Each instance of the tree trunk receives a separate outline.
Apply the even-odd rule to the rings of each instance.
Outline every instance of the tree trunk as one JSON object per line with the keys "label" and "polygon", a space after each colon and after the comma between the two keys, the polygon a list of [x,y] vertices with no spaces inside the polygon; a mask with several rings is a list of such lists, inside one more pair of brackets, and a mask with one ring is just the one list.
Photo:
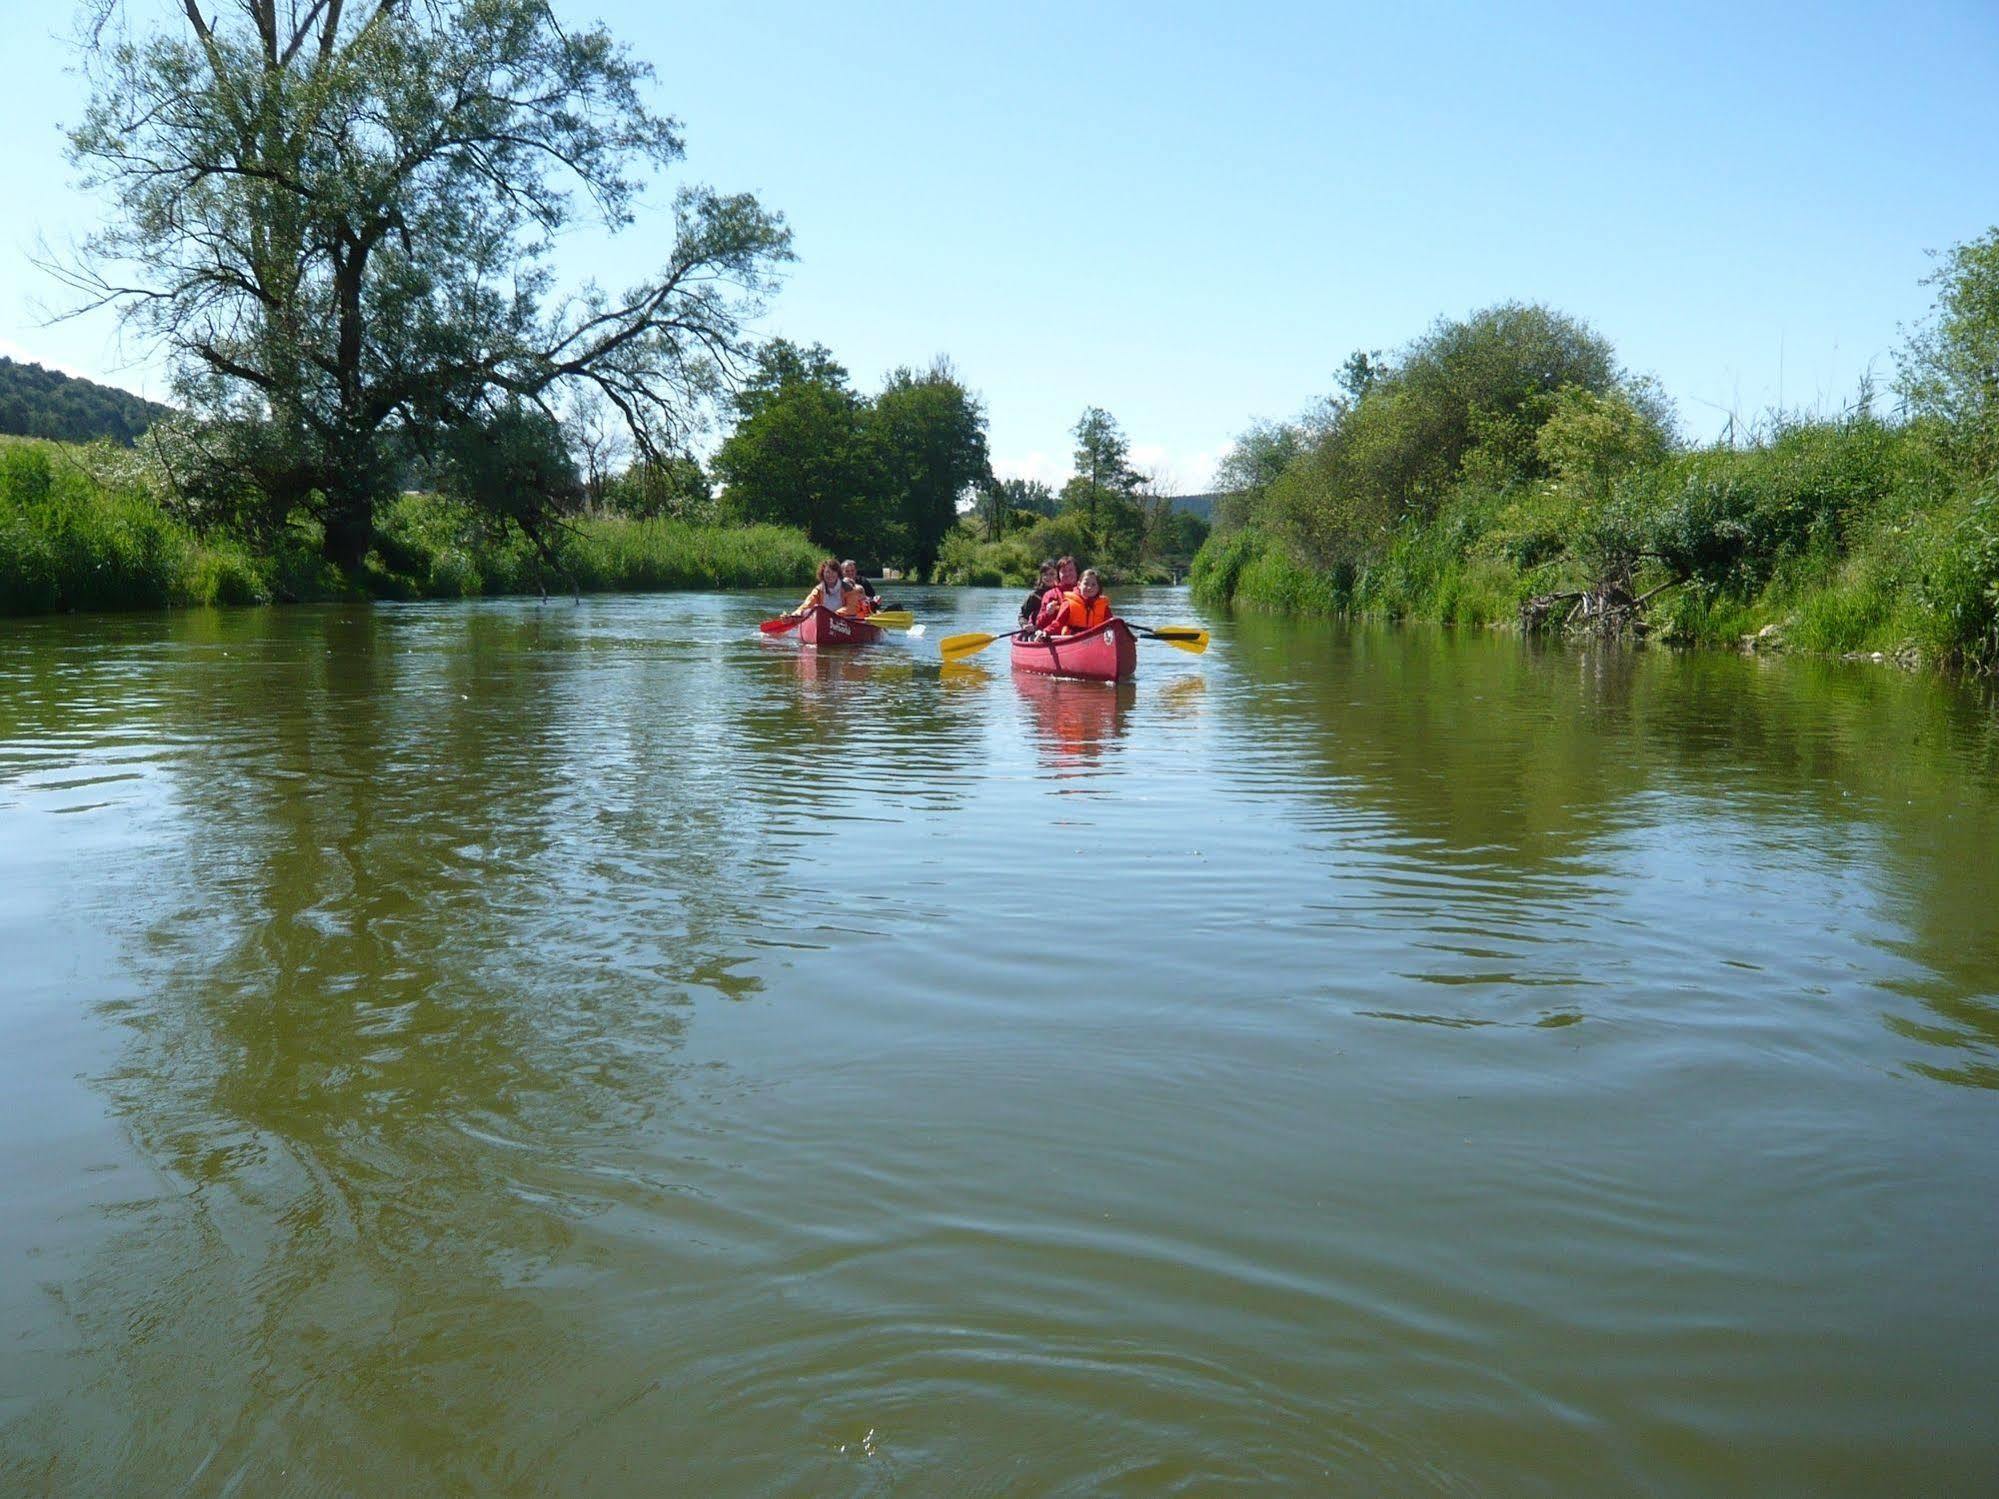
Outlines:
{"label": "tree trunk", "polygon": [[322,554],[325,560],[349,574],[359,571],[373,543],[373,496],[364,490],[343,487],[326,494]]}

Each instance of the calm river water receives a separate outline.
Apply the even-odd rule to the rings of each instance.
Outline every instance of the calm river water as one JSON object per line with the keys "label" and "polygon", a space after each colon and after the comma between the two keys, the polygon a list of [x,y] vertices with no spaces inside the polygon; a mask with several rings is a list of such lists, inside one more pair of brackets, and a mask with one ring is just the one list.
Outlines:
{"label": "calm river water", "polygon": [[[941,672],[935,639],[1010,618],[1011,593],[916,594],[931,637],[838,657],[756,634],[776,598],[692,596],[0,621],[0,1491],[67,1494],[1150,1494],[1258,1487],[1365,1493],[1986,1493],[1999,1481],[1999,714],[1988,695],[1876,668],[1541,648],[1514,639],[1221,619],[1205,658],[1148,645],[1126,687],[1014,679],[1002,649]],[[1121,600],[1154,623],[1193,618],[1182,592]]]}

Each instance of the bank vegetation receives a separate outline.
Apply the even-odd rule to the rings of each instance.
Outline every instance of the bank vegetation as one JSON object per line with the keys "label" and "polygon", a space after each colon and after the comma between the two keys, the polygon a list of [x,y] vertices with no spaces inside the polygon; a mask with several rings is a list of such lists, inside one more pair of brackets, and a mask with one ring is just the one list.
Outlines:
{"label": "bank vegetation", "polygon": [[297,513],[273,529],[252,534],[235,525],[205,525],[175,498],[145,454],[103,442],[82,446],[24,439],[0,439],[0,615],[210,605],[323,601],[347,598],[454,598],[501,594],[780,586],[810,576],[818,552],[799,530],[780,526],[724,524],[629,508],[589,508],[534,536],[467,499],[440,493],[406,493],[383,502],[373,520],[371,548],[357,569],[328,562],[317,520]]}
{"label": "bank vegetation", "polygon": [[1508,304],[1440,324],[1393,356],[1354,354],[1335,394],[1292,422],[1257,425],[1239,438],[1219,476],[1230,495],[1191,575],[1203,601],[1309,614],[1347,615],[1868,656],[1983,671],[1999,669],[1999,229],[1940,258],[1935,315],[1902,349],[1892,396],[1863,388],[1843,411],[1805,415],[1779,412],[1700,446],[1686,442],[1661,391],[1620,366],[1610,344],[1586,324],[1540,305]]}

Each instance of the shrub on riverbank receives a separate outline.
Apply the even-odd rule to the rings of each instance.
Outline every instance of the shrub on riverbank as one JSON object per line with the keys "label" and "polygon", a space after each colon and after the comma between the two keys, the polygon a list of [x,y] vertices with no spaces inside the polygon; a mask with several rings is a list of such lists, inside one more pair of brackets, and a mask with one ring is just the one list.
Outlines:
{"label": "shrub on riverbank", "polygon": [[818,554],[800,532],[775,526],[725,526],[664,519],[586,518],[559,533],[546,557],[519,531],[443,496],[408,493],[386,508],[361,577],[351,581],[319,558],[319,538],[309,524],[285,525],[258,546],[227,532],[197,532],[162,504],[142,461],[128,452],[26,440],[0,442],[0,614],[325,600],[345,597],[434,598],[568,590],[621,591],[773,586],[810,580]]}

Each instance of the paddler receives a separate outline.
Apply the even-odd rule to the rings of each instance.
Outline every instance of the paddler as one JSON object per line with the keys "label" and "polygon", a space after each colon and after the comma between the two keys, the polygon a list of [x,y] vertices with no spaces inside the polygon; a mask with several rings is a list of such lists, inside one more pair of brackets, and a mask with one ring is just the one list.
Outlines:
{"label": "paddler", "polygon": [[1042,561],[1039,568],[1037,582],[1020,607],[1018,613],[1019,630],[1030,631],[1036,628],[1042,606],[1047,595],[1052,590],[1059,592],[1057,581],[1057,564],[1054,559]]}
{"label": "paddler", "polygon": [[1056,561],[1056,585],[1045,591],[1036,622],[1037,629],[1045,632],[1053,629],[1053,622],[1061,613],[1065,597],[1079,585],[1077,566],[1073,556],[1064,555]]}
{"label": "paddler", "polygon": [[818,569],[818,580],[803,602],[792,614],[801,616],[811,613],[814,608],[823,607],[833,613],[854,616],[862,612],[866,595],[843,580],[839,561],[829,557],[821,562]]}
{"label": "paddler", "polygon": [[862,607],[859,612],[864,615],[875,613],[883,607],[875,589],[861,574],[857,561],[849,559],[841,563],[841,579],[846,588],[850,590],[858,589],[862,597]]}
{"label": "paddler", "polygon": [[1100,577],[1096,569],[1088,569],[1083,572],[1075,590],[1065,594],[1060,608],[1047,632],[1053,637],[1080,633],[1106,624],[1112,617],[1110,601],[1103,592]]}

